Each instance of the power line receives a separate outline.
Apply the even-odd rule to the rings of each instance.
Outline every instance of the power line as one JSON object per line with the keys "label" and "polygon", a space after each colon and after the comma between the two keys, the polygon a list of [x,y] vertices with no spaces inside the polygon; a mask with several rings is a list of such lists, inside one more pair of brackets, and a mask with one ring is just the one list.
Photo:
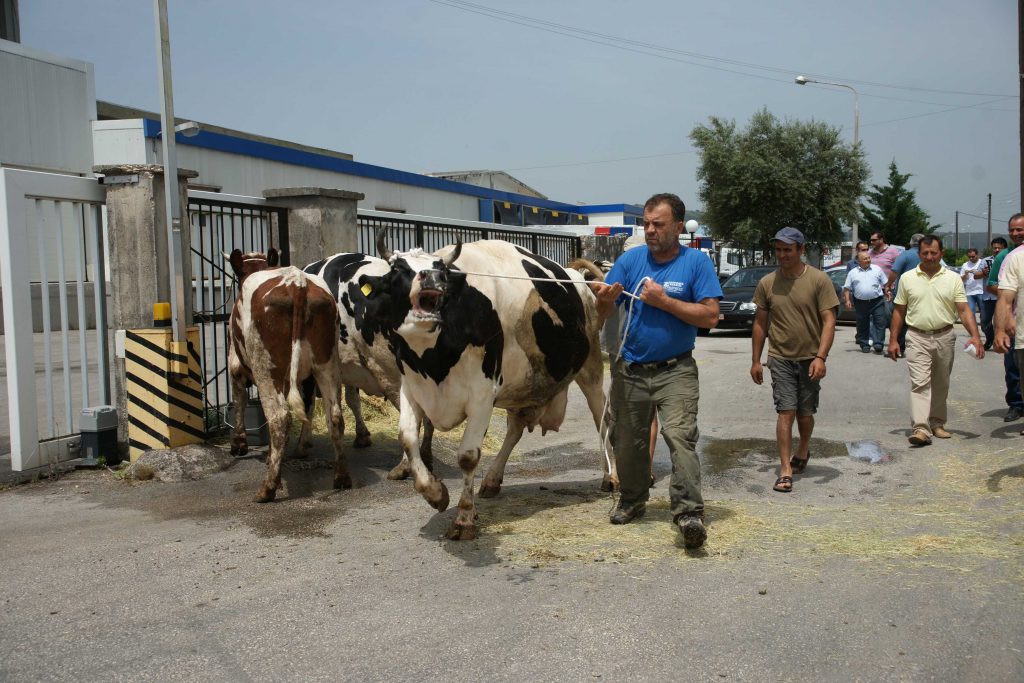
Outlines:
{"label": "power line", "polygon": [[[888,120],[861,124],[862,128],[918,118],[940,114],[964,109],[975,108],[973,105],[965,105],[961,106],[955,106],[940,110],[891,119]],[[991,103],[998,100],[989,100],[991,101],[981,103],[982,105]]]}
{"label": "power line", "polygon": [[[783,79],[773,78],[680,59],[676,59],[643,51],[652,50],[685,56],[694,59],[789,75],[801,71],[797,69],[786,69],[683,50],[602,33],[493,8],[462,0],[429,0],[435,3],[498,20],[607,46],[707,68],[780,82],[788,82],[789,78]],[[928,88],[870,81],[806,72],[812,76],[823,79],[848,81],[855,84],[909,91],[980,97],[996,97],[1002,99],[1017,99],[1018,95],[1009,95],[998,93],[985,93]],[[624,47],[622,43],[630,44],[643,50]],[[582,36],[590,36],[595,39],[589,39]]]}

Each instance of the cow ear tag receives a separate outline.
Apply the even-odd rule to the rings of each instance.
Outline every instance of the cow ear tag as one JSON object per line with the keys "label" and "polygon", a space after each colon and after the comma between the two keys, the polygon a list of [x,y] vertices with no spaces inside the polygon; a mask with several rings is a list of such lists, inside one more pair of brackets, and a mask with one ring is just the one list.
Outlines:
{"label": "cow ear tag", "polygon": [[360,289],[364,296],[369,296],[372,290],[372,289],[369,283],[364,283]]}

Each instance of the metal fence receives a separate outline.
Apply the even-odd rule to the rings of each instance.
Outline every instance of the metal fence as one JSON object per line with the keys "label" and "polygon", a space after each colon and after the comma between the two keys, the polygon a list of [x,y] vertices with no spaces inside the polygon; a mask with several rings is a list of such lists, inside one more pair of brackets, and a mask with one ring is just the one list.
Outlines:
{"label": "metal fence", "polygon": [[581,239],[571,228],[523,228],[471,221],[448,220],[419,216],[412,216],[380,211],[358,210],[359,238],[359,250],[364,253],[376,254],[375,242],[378,231],[388,228],[387,240],[389,247],[396,251],[406,251],[419,246],[429,253],[460,240],[464,243],[487,239],[499,239],[521,246],[530,251],[564,265],[582,255]]}
{"label": "metal fence", "polygon": [[270,205],[264,199],[190,190],[188,208],[191,231],[191,248],[193,287],[193,318],[200,331],[201,357],[207,432],[216,432],[226,428],[225,407],[231,404],[230,383],[227,373],[227,352],[229,340],[229,318],[236,295],[234,276],[224,256],[237,248],[244,252],[265,252],[272,246],[280,251],[282,265],[289,265],[287,209]]}

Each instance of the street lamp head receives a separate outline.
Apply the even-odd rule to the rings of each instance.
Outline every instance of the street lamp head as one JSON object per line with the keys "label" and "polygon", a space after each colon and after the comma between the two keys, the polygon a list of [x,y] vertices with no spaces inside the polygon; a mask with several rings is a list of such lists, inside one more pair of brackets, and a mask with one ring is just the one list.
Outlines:
{"label": "street lamp head", "polygon": [[804,85],[809,81],[806,77],[802,75],[799,75],[794,79],[796,83],[800,85]]}
{"label": "street lamp head", "polygon": [[692,236],[699,228],[699,224],[697,220],[691,219],[685,223],[685,228],[688,233]]}

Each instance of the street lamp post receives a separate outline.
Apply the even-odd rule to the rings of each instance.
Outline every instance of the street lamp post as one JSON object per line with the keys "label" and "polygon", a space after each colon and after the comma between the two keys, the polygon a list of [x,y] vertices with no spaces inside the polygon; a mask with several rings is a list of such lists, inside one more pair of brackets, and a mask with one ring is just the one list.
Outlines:
{"label": "street lamp post", "polygon": [[[854,94],[854,114],[853,145],[855,149],[859,142],[859,94],[857,90],[850,85],[812,79],[799,75],[794,79],[796,84],[803,85],[810,83],[835,86],[848,89]],[[858,239],[858,222],[855,218],[851,227],[851,241],[855,247]]]}
{"label": "street lamp post", "polygon": [[699,222],[693,219],[687,220],[684,226],[690,238],[690,247],[694,247],[694,242],[695,234],[699,227]]}

